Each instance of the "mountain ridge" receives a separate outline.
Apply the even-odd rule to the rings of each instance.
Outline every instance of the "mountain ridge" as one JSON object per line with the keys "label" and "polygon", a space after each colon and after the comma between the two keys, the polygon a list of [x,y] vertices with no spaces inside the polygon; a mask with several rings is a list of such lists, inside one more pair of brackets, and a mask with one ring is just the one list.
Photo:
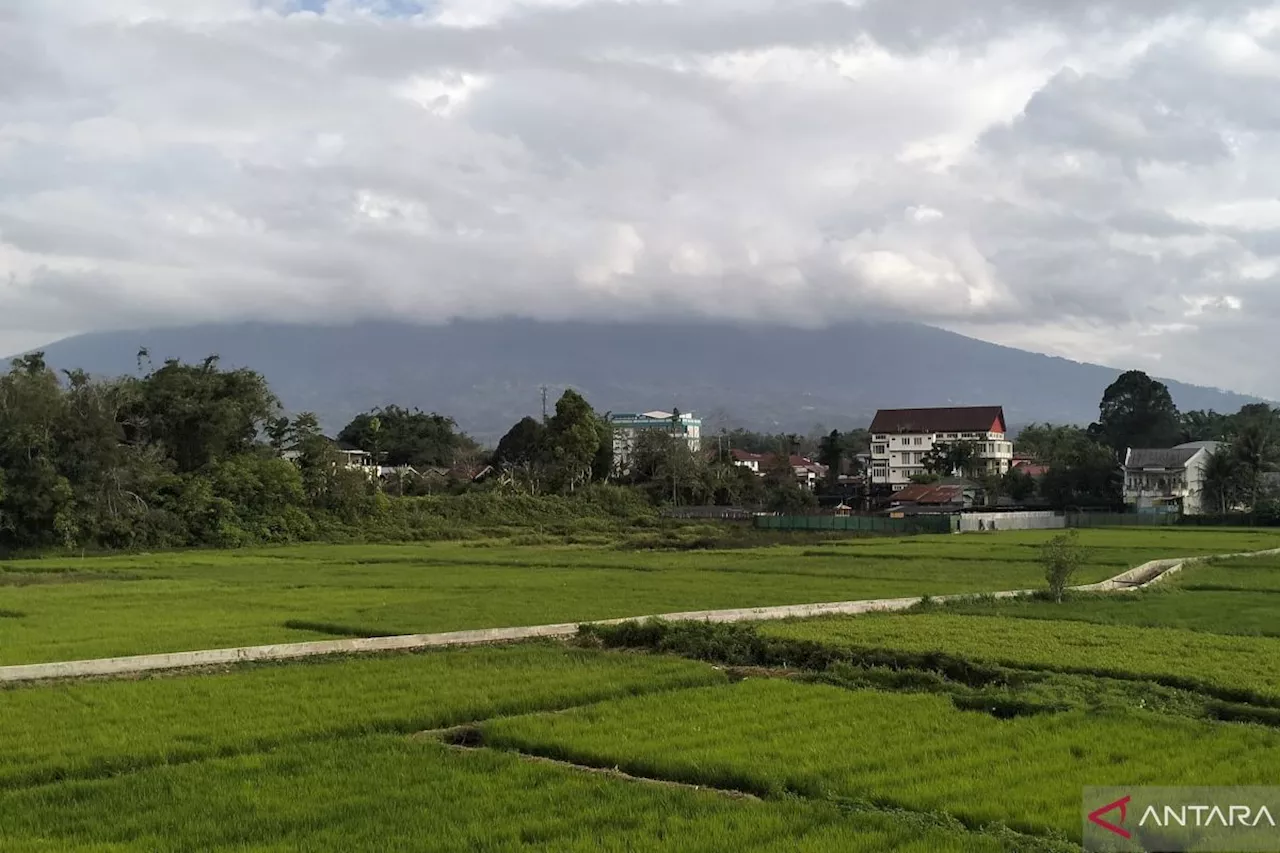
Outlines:
{"label": "mountain ridge", "polygon": [[[747,326],[701,322],[650,323],[553,322],[509,319],[424,326],[392,321],[362,321],[338,326],[252,322],[91,333],[70,337],[41,348],[51,366],[60,369],[82,368],[97,376],[135,373],[139,348],[146,348],[155,365],[171,357],[195,362],[215,353],[226,367],[249,367],[264,374],[288,411],[315,411],[328,429],[337,429],[362,410],[393,403],[447,414],[478,439],[493,441],[521,416],[539,413],[543,385],[553,398],[565,387],[577,387],[598,410],[631,411],[678,408],[702,415],[713,429],[723,425],[805,433],[817,425],[842,429],[867,425],[876,409],[942,405],[1004,405],[1010,425],[1042,421],[1085,424],[1096,418],[1101,393],[1123,370],[1018,350],[914,323],[851,322],[814,330],[772,325]],[[1232,411],[1259,398],[1165,379],[1179,408]]]}

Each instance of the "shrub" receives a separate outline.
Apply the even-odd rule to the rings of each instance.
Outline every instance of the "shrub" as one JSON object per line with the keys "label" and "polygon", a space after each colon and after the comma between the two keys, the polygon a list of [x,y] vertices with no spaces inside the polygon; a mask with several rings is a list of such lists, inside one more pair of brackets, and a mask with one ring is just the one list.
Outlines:
{"label": "shrub", "polygon": [[1061,603],[1072,579],[1084,561],[1084,553],[1078,541],[1078,534],[1075,529],[1052,538],[1042,546],[1041,559],[1049,591],[1055,602]]}

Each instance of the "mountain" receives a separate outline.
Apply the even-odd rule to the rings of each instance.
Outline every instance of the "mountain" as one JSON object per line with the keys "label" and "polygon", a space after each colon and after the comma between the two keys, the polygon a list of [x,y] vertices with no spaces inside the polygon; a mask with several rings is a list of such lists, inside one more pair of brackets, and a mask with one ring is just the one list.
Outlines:
{"label": "mountain", "polygon": [[[520,417],[541,411],[541,386],[547,386],[551,404],[565,386],[579,389],[598,410],[639,411],[677,407],[709,418],[711,425],[806,432],[818,424],[841,429],[866,425],[877,408],[1000,403],[1013,426],[1038,421],[1086,424],[1096,418],[1100,396],[1120,370],[1015,350],[918,324],[850,323],[819,330],[703,323],[607,323],[501,320],[456,322],[432,327],[382,321],[330,326],[251,323],[85,334],[44,347],[48,362],[56,368],[79,367],[102,376],[136,372],[139,347],[146,347],[155,363],[174,357],[193,362],[217,353],[225,367],[248,366],[265,374],[289,411],[315,411],[329,429],[338,429],[358,412],[390,403],[448,414],[479,439],[493,441]],[[1233,411],[1256,399],[1230,392],[1168,382],[1179,408]]]}

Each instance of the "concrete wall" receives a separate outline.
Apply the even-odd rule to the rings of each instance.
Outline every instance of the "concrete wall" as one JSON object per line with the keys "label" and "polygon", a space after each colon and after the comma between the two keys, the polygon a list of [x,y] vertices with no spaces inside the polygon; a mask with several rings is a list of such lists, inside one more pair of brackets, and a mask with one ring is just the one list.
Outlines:
{"label": "concrete wall", "polygon": [[980,530],[994,530],[998,531],[1013,530],[1062,529],[1066,527],[1066,520],[1063,515],[1050,511],[1026,511],[1022,512],[992,513],[967,513],[959,516],[959,531],[964,532],[976,532]]}

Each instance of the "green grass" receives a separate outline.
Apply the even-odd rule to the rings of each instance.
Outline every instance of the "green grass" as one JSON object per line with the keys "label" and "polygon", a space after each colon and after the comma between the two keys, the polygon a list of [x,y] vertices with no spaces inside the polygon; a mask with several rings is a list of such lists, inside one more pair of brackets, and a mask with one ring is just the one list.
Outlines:
{"label": "green grass", "polygon": [[1005,848],[993,839],[876,814],[850,814],[828,803],[736,801],[714,793],[629,782],[486,752],[448,750],[435,742],[371,735],[337,743],[302,744],[265,753],[148,770],[116,778],[88,780],[0,794],[0,847],[11,853],[102,853],[106,851],[291,850],[390,853],[397,851],[672,851],[676,853],[719,853],[724,850],[833,853],[994,853]]}
{"label": "green grass", "polygon": [[1190,687],[1226,699],[1280,706],[1280,638],[1230,636],[1169,628],[1104,625],[1075,621],[1053,621],[997,616],[960,615],[945,613],[830,618],[761,625],[760,632],[767,636],[812,641],[841,648],[865,650],[892,650],[916,653],[940,652],[958,658],[1015,667],[1153,680],[1171,686]]}
{"label": "green grass", "polygon": [[530,644],[521,646],[432,652],[247,667],[224,673],[126,680],[68,682],[0,690],[0,789],[264,749],[293,741],[381,732],[413,732],[507,714],[558,708],[634,693],[722,682],[725,676],[706,665],[677,659],[568,649],[559,646]]}
{"label": "green grass", "polygon": [[[15,615],[0,620],[0,665],[319,639],[337,634],[427,632],[639,616],[684,610],[746,607],[1038,587],[1043,582],[1035,557],[1048,532],[1009,533],[986,536],[935,536],[900,539],[854,539],[812,544],[697,552],[634,551],[602,546],[519,546],[498,542],[392,545],[318,545],[235,552],[191,552],[94,558],[66,558],[0,563],[0,609]],[[1258,549],[1280,545],[1280,533],[1248,531],[1095,530],[1081,532],[1089,557],[1080,582],[1101,580],[1135,564],[1157,557]]]}
{"label": "green grass", "polygon": [[1100,594],[1075,596],[1060,604],[1038,599],[985,600],[948,604],[946,612],[976,615],[994,615],[1036,619],[1083,621],[1101,624],[1172,628],[1249,636],[1280,636],[1280,559],[1270,557],[1192,565],[1153,588],[1133,594],[1120,595]]}
{"label": "green grass", "polygon": [[1001,721],[984,714],[957,710],[945,697],[864,692],[778,680],[749,680],[738,684],[691,690],[674,696],[630,698],[556,714],[500,719],[482,726],[485,744],[600,767],[618,767],[633,774],[770,794],[791,794],[820,799],[836,798],[951,816],[972,827],[998,822],[1021,832],[1079,837],[1081,789],[1087,785],[1255,785],[1274,784],[1280,760],[1280,733],[1259,727],[1206,723],[1147,714],[1066,712]]}

